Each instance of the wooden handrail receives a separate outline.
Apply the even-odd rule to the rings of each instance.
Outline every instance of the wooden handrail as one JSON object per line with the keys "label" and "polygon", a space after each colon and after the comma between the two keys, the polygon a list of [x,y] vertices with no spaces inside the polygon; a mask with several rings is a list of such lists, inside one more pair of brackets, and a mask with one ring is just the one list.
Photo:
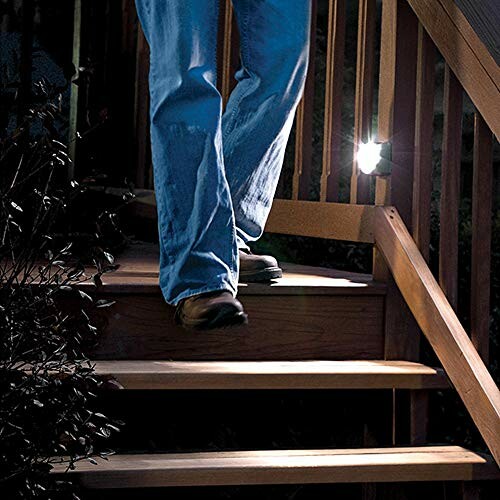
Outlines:
{"label": "wooden handrail", "polygon": [[500,68],[459,8],[453,0],[407,0],[409,4],[430,36],[448,64],[496,137],[500,138]]}
{"label": "wooden handrail", "polygon": [[429,341],[478,428],[497,463],[500,464],[500,392],[439,285],[433,275],[401,218],[394,207],[375,207],[374,232],[375,244],[384,257],[404,298],[423,332]]}

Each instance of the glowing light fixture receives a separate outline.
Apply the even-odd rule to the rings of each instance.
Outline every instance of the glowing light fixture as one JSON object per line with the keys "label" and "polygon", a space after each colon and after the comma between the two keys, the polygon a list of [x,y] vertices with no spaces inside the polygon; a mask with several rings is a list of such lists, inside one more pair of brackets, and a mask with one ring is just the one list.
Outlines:
{"label": "glowing light fixture", "polygon": [[372,141],[367,141],[369,142],[359,144],[356,158],[358,167],[361,172],[367,175],[386,175],[390,174],[391,154],[391,147],[390,143],[384,143]]}

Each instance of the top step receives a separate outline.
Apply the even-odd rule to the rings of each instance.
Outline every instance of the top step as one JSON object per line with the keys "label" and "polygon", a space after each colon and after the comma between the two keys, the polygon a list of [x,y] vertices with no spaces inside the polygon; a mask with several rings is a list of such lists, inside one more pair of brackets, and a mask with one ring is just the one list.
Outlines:
{"label": "top step", "polygon": [[370,275],[283,263],[284,277],[271,283],[239,284],[239,297],[249,317],[249,324],[232,332],[216,330],[196,335],[185,331],[173,323],[174,308],[166,304],[158,285],[158,246],[140,243],[131,245],[117,260],[119,269],[102,277],[103,286],[87,285],[86,290],[115,302],[113,307],[100,309],[95,320],[100,331],[99,344],[89,355],[96,360],[254,360],[312,360],[382,359],[384,355],[384,302],[386,291],[385,284],[374,283]]}
{"label": "top step", "polygon": [[[238,293],[244,295],[384,295],[387,287],[382,283],[373,282],[371,275],[359,273],[343,271],[321,267],[307,266],[288,263],[280,263],[284,273],[283,278],[269,283],[240,283]],[[106,274],[102,277],[103,285],[101,291],[108,293],[158,293],[159,255],[158,245],[141,242],[132,244],[117,260],[120,267],[116,272]],[[88,283],[83,286],[94,286]]]}

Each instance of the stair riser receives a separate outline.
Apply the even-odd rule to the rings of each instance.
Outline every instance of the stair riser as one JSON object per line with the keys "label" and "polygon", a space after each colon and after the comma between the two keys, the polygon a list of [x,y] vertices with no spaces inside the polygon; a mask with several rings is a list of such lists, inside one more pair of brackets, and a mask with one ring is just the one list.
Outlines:
{"label": "stair riser", "polygon": [[249,295],[242,296],[241,300],[249,316],[249,325],[238,329],[207,332],[187,332],[173,324],[174,308],[165,304],[160,294],[111,294],[98,297],[115,300],[116,304],[109,308],[101,309],[98,324],[100,332],[99,346],[89,354],[96,360],[114,359],[203,360],[231,360],[374,359],[383,359],[383,317],[384,297],[379,295],[353,296],[317,296],[271,295],[267,296]]}
{"label": "stair riser", "polygon": [[[112,435],[106,446],[120,453],[141,452],[153,453],[164,452],[186,452],[196,450],[208,451],[262,449],[355,448],[375,444],[381,446],[390,445],[392,432],[392,391],[249,391],[108,391],[101,393],[95,408],[111,418],[126,422],[121,431]],[[365,412],[364,408],[377,406],[376,414]]]}

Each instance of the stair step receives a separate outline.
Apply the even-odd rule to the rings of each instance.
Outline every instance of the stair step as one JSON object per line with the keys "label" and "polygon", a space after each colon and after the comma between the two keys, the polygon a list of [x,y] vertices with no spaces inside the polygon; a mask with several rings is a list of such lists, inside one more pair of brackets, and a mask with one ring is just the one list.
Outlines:
{"label": "stair step", "polygon": [[[115,455],[106,460],[99,459],[97,466],[84,461],[77,463],[75,470],[68,472],[86,489],[165,487],[174,486],[221,486],[238,485],[385,482],[477,480],[500,479],[498,467],[490,457],[455,446],[431,446],[429,447],[326,450],[288,450],[266,451],[216,452],[173,454],[134,455]],[[54,472],[59,473],[64,472],[66,466],[56,465]]]}
{"label": "stair step", "polygon": [[249,316],[249,325],[230,331],[212,331],[201,334],[188,333],[173,323],[174,308],[165,303],[158,285],[158,248],[153,244],[132,245],[117,261],[121,267],[115,272],[102,276],[103,286],[83,285],[88,292],[116,302],[112,307],[99,310],[95,322],[100,331],[99,346],[88,355],[97,360],[133,359],[216,360],[293,360],[316,359],[326,360],[379,359],[384,358],[384,306],[386,286],[373,281],[371,275],[283,263],[284,277],[271,283],[239,284],[239,297]]}
{"label": "stair step", "polygon": [[230,361],[226,362],[144,361],[100,361],[95,363],[96,373],[102,378],[114,380],[120,388],[141,390],[158,389],[393,389],[443,389],[449,387],[446,375],[443,370],[408,361],[296,361],[284,362],[262,361],[246,362]]}

